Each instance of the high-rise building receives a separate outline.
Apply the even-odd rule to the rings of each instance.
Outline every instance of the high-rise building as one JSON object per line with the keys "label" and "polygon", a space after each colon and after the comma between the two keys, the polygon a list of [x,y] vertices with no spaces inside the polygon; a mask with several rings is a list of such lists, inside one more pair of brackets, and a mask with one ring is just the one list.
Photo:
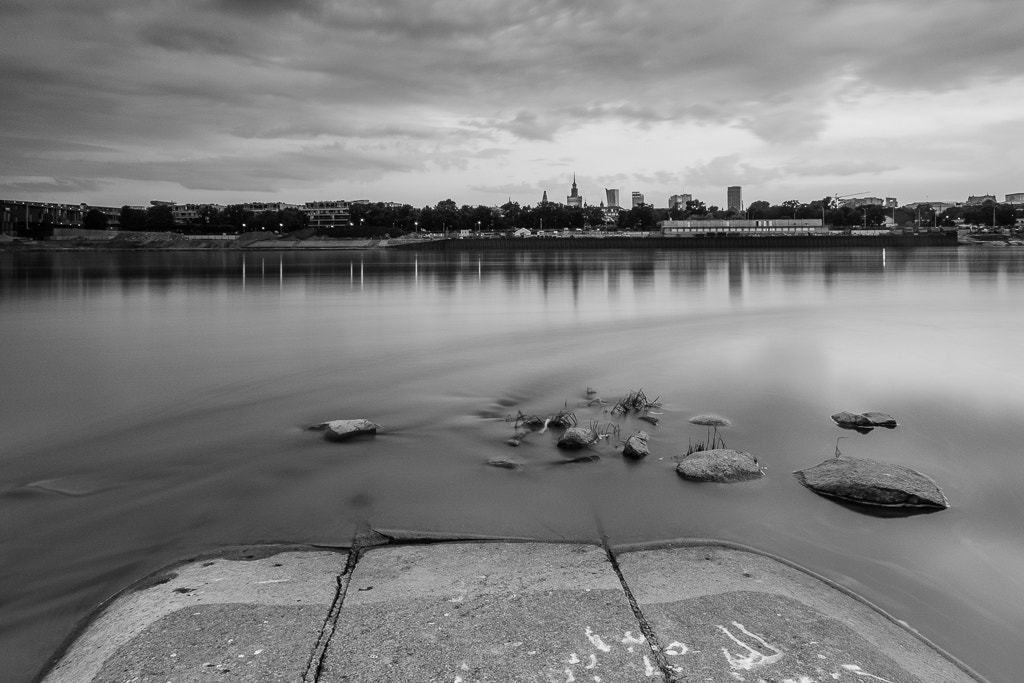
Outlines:
{"label": "high-rise building", "polygon": [[619,197],[619,189],[611,189],[605,188],[606,196],[606,206],[610,208],[620,206]]}
{"label": "high-rise building", "polygon": [[741,186],[730,186],[727,190],[727,207],[729,211],[743,211],[743,205],[741,193]]}
{"label": "high-rise building", "polygon": [[692,194],[677,194],[669,197],[668,204],[669,209],[677,208],[680,209],[684,209],[687,202],[692,200]]}
{"label": "high-rise building", "polygon": [[1011,193],[1005,195],[1005,203],[1017,205],[1024,204],[1024,192],[1020,193]]}
{"label": "high-rise building", "polygon": [[579,195],[577,187],[576,179],[574,174],[570,193],[567,197],[567,201],[566,203],[568,207],[582,208],[583,198]]}
{"label": "high-rise building", "polygon": [[641,192],[637,191],[633,191],[631,197],[631,206],[636,207],[644,204],[644,196]]}

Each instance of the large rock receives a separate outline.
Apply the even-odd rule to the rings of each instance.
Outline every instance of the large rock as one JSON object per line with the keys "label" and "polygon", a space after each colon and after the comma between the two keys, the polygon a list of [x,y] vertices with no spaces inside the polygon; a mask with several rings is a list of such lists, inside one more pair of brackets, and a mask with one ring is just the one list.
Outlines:
{"label": "large rock", "polygon": [[349,420],[336,420],[318,424],[309,428],[311,429],[323,431],[325,439],[333,441],[342,441],[360,435],[373,435],[382,427],[366,419],[351,419]]}
{"label": "large rock", "polygon": [[730,449],[714,449],[694,452],[681,460],[676,469],[678,474],[684,478],[695,481],[729,483],[756,479],[764,476],[764,470],[758,463],[756,458],[749,453]]}
{"label": "large rock", "polygon": [[586,448],[590,446],[598,440],[598,434],[589,428],[579,427],[571,427],[564,432],[557,442],[557,447],[570,450]]}
{"label": "large rock", "polygon": [[636,460],[641,459],[650,454],[648,443],[649,436],[645,431],[640,431],[632,435],[626,440],[623,450],[623,456]]}
{"label": "large rock", "polygon": [[948,502],[941,490],[931,478],[915,470],[899,465],[868,459],[838,456],[803,470],[796,471],[794,475],[801,484],[821,495],[860,504],[893,508],[948,508]]}

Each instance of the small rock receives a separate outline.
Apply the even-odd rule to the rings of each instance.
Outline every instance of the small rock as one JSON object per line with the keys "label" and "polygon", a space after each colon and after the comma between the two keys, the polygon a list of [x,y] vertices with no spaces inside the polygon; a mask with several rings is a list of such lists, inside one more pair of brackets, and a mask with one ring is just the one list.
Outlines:
{"label": "small rock", "polygon": [[831,415],[831,419],[840,427],[856,429],[857,428],[869,428],[875,426],[868,417],[862,414],[847,412],[849,411],[844,411]]}
{"label": "small rock", "polygon": [[812,467],[794,472],[794,476],[804,486],[821,495],[860,504],[892,508],[930,508],[943,509],[949,506],[947,499],[931,478],[915,470],[899,465],[868,459],[839,456],[824,461]]}
{"label": "small rock", "polygon": [[764,470],[757,462],[756,458],[749,453],[730,449],[714,449],[694,452],[681,460],[676,469],[678,474],[686,479],[703,482],[731,483],[756,479],[764,476]]}
{"label": "small rock", "polygon": [[575,463],[588,462],[599,460],[600,456],[596,453],[585,453],[577,456],[565,458],[554,463],[560,465]]}
{"label": "small rock", "polygon": [[645,431],[640,431],[632,435],[626,440],[623,450],[623,456],[636,460],[645,457],[650,454],[648,443],[649,436]]}
{"label": "small rock", "polygon": [[694,424],[713,427],[725,427],[731,425],[731,421],[724,417],[712,414],[705,414],[692,417],[689,421]]}
{"label": "small rock", "polygon": [[511,458],[497,457],[487,460],[487,465],[500,468],[516,470],[522,468],[522,463]]}
{"label": "small rock", "polygon": [[366,419],[353,419],[349,420],[336,420],[323,423],[309,427],[313,430],[323,431],[325,439],[333,441],[342,441],[358,435],[373,435],[382,427]]}
{"label": "small rock", "polygon": [[598,440],[598,436],[592,429],[581,427],[571,427],[564,432],[557,442],[557,447],[565,449],[580,449],[589,447]]}
{"label": "small rock", "polygon": [[649,415],[641,415],[638,419],[648,422],[653,425],[657,426],[661,420],[655,416]]}
{"label": "small rock", "polygon": [[872,425],[877,427],[894,428],[897,426],[897,422],[895,418],[885,413],[870,411],[862,414],[865,418],[869,420]]}

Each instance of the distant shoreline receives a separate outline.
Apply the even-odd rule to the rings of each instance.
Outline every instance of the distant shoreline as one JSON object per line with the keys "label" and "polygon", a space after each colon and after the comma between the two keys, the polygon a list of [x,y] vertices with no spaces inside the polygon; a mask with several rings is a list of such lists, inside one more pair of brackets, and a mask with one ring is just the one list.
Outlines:
{"label": "distant shoreline", "polygon": [[393,249],[438,252],[493,251],[573,251],[607,249],[646,250],[745,249],[795,249],[818,248],[826,249],[900,247],[954,247],[960,245],[956,232],[915,234],[876,234],[863,236],[842,234],[781,236],[712,236],[674,237],[659,236],[480,238],[321,240],[301,240],[271,239],[252,241],[228,240],[193,240],[180,235],[136,240],[111,240],[102,242],[81,240],[34,242],[9,241],[0,243],[0,250],[12,252],[73,252],[114,251],[121,252],[144,251],[339,251]]}

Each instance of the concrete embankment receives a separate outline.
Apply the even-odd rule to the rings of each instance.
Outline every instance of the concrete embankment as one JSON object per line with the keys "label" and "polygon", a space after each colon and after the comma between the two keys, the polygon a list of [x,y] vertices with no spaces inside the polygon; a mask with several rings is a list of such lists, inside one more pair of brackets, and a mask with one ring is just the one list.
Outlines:
{"label": "concrete embankment", "polygon": [[490,541],[400,543],[372,532],[357,539],[350,550],[255,548],[222,556],[193,559],[167,569],[121,594],[84,627],[42,679],[48,683],[102,681],[445,681],[453,683],[476,681],[716,681],[957,683],[983,680],[898,622],[837,587],[784,562],[747,549],[710,542],[673,543],[660,546],[611,548],[593,544]]}
{"label": "concrete embankment", "polygon": [[936,247],[954,247],[958,245],[956,233],[927,233],[918,235],[890,234],[864,236],[837,234],[786,236],[741,236],[737,235],[685,237],[647,236],[513,238],[469,238],[400,243],[392,242],[391,247],[427,250],[454,251],[501,251],[536,250],[578,251],[600,249],[716,250],[815,249]]}

